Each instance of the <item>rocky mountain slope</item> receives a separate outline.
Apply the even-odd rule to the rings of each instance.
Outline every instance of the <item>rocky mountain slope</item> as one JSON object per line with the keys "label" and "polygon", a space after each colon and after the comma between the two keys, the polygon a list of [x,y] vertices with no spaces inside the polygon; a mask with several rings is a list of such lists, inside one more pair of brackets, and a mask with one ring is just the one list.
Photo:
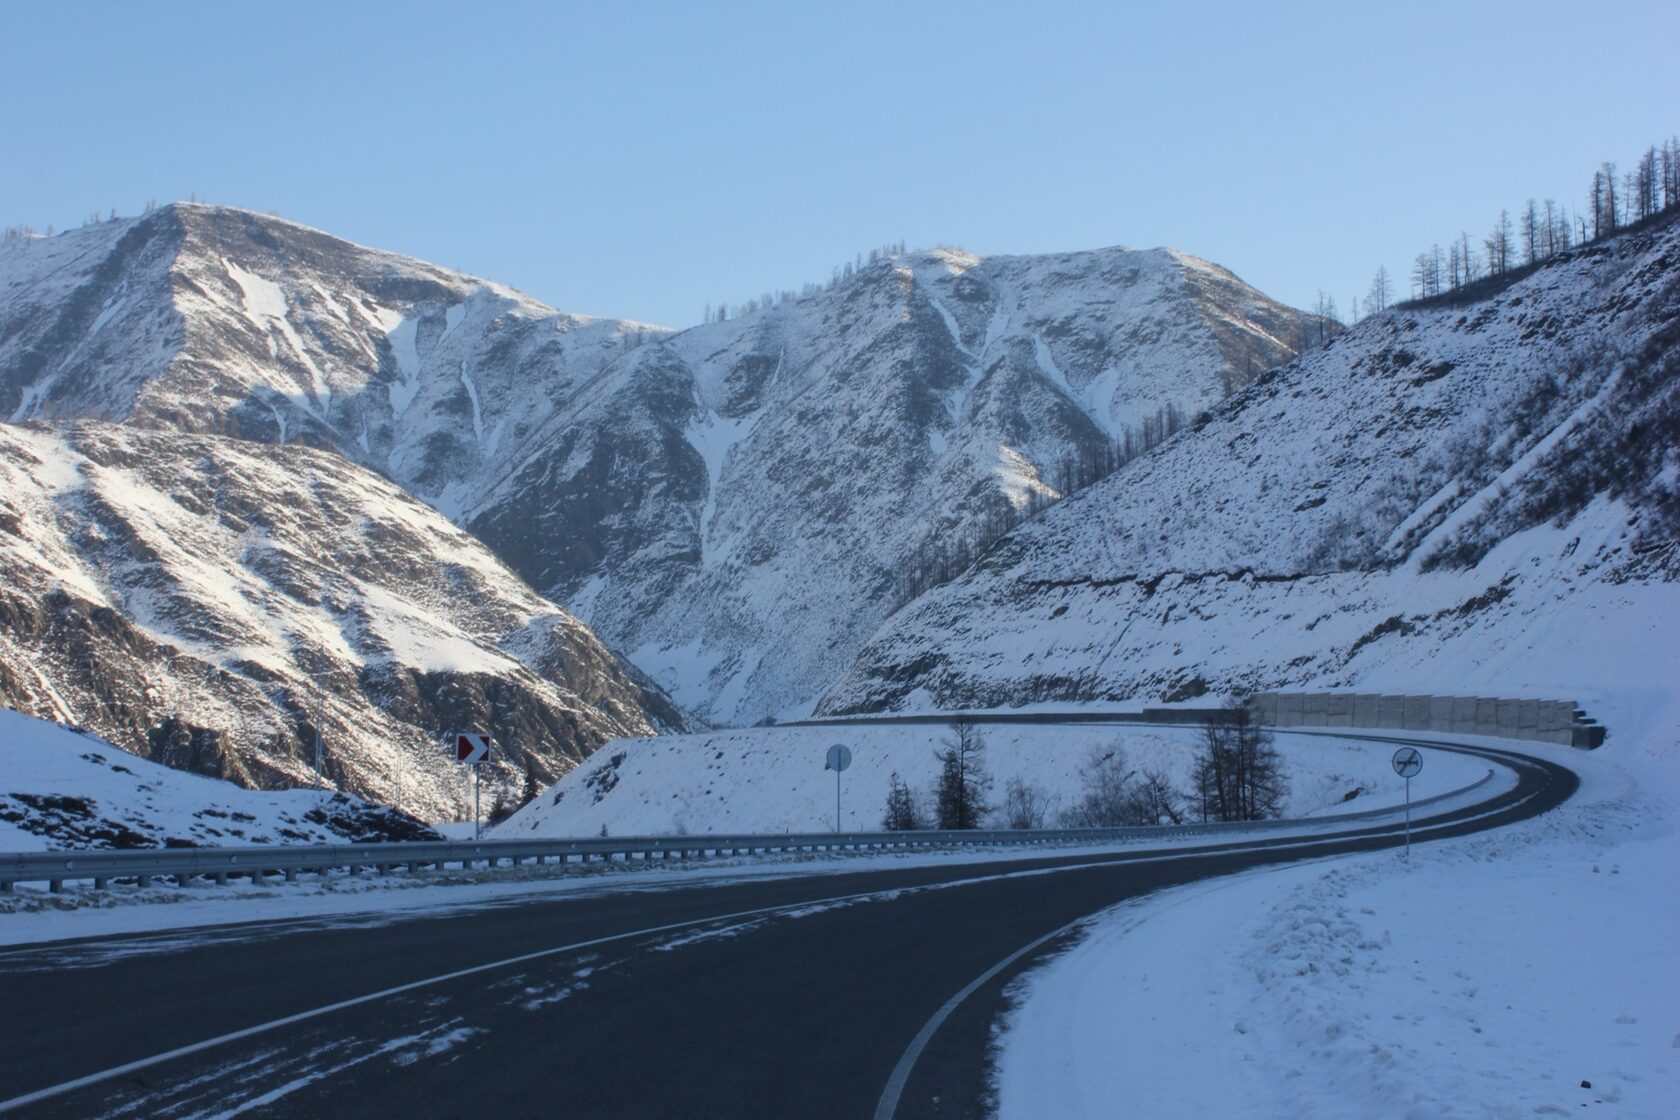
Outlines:
{"label": "rocky mountain slope", "polygon": [[1186,699],[1208,692],[1350,684],[1463,693],[1495,684],[1573,697],[1584,684],[1658,688],[1680,655],[1673,625],[1680,612],[1680,231],[1672,216],[1571,253],[1480,299],[1399,309],[1372,319],[1256,382],[1174,440],[1011,534],[960,579],[925,596],[884,625],[820,707],[830,713],[889,708],[986,706],[1054,699]]}
{"label": "rocky mountain slope", "polygon": [[328,451],[83,421],[58,424],[0,425],[0,702],[25,712],[88,728],[127,750],[162,763],[264,788],[323,784],[313,768],[315,727],[324,728],[325,778],[329,784],[433,819],[452,818],[469,802],[465,774],[444,756],[440,736],[457,729],[490,729],[503,745],[500,780],[522,782],[527,762],[539,780],[558,776],[610,737],[684,727],[684,718],[656,688],[603,647],[583,625],[534,592],[470,536],[386,480]]}
{"label": "rocky mountain slope", "polygon": [[137,426],[320,445],[378,470],[478,535],[544,594],[566,605],[689,705],[716,720],[735,723],[809,705],[898,601],[906,567],[1060,486],[1059,465],[1095,456],[1170,404],[1188,415],[1218,400],[1233,385],[1292,354],[1310,324],[1211,264],[1163,249],[983,259],[952,251],[883,258],[822,293],[675,334],[635,323],[564,315],[487,281],[356,246],[278,219],[225,208],[175,205],[134,221],[106,223],[0,252],[0,413],[13,421],[91,416]]}
{"label": "rocky mountain slope", "polygon": [[579,411],[548,445],[467,514],[467,525],[548,593],[569,605],[686,703],[727,724],[806,707],[896,604],[900,578],[920,554],[963,540],[1037,496],[1058,496],[1057,465],[1096,455],[1169,403],[1187,412],[1219,399],[1224,381],[1285,356],[1303,321],[1215,267],[1172,252],[1105,250],[1048,257],[982,259],[950,251],[883,259],[827,292],[727,322],[702,325],[635,351],[614,368],[615,389]]}

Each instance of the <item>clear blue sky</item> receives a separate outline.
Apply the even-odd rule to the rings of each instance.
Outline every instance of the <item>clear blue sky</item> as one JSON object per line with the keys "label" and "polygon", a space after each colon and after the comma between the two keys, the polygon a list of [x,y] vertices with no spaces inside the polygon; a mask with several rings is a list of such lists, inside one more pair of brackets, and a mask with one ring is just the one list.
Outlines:
{"label": "clear blue sky", "polygon": [[954,244],[985,254],[1168,244],[1220,262],[1279,299],[1309,306],[1322,286],[1345,307],[1381,262],[1402,279],[1418,249],[1466,229],[1477,236],[1532,194],[1580,206],[1592,170],[1680,130],[1680,4],[1667,3],[1383,4],[866,3],[478,4],[375,3],[99,4],[12,0],[0,7],[0,97],[11,121],[0,149],[0,224],[78,224],[91,210],[137,213],[147,199],[198,198],[273,211],[348,238],[496,278],[563,309],[687,326],[710,304],[826,278],[831,266],[879,243]]}

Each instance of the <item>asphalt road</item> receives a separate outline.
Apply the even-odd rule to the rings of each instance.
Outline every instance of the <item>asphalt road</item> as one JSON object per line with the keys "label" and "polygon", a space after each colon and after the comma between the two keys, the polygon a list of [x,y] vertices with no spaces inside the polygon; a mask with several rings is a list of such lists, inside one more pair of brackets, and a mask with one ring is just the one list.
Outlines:
{"label": "asphalt road", "polygon": [[[1162,852],[1130,852],[809,875],[766,881],[623,892],[429,915],[371,926],[319,921],[258,923],[222,930],[70,942],[0,951],[0,1106],[46,1090],[13,1110],[24,1116],[281,1116],[743,1118],[977,1117],[985,1114],[986,1049],[1009,982],[1073,934],[1055,932],[1122,900],[1174,885],[1271,863],[1398,847],[1399,829],[1383,825],[1306,841],[1263,839]],[[1524,820],[1564,801],[1578,785],[1569,769],[1501,752],[1481,751],[1518,771],[1517,788],[1482,805],[1414,821],[1415,843]],[[98,1075],[133,1062],[144,1066],[110,1078]]]}

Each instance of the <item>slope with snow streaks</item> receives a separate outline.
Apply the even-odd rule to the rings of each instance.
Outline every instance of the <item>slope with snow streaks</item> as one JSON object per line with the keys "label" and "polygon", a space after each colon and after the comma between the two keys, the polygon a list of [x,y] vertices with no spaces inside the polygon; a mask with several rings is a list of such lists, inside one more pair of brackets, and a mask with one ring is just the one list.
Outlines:
{"label": "slope with snow streaks", "polygon": [[339,787],[434,817],[454,815],[463,803],[466,785],[441,752],[439,737],[454,729],[490,729],[504,745],[500,779],[521,781],[526,762],[538,776],[560,774],[609,737],[684,725],[682,715],[575,620],[535,593],[463,531],[383,479],[325,452],[84,422],[67,426],[0,426],[0,699],[19,710],[88,727],[128,750],[155,760],[265,788],[318,783],[311,767],[317,706],[322,710],[328,777]]}
{"label": "slope with snow streaks", "polygon": [[877,634],[821,707],[830,713],[931,704],[988,706],[1046,699],[1186,698],[1208,691],[1335,685],[1462,692],[1501,684],[1572,690],[1609,642],[1638,642],[1662,666],[1675,662],[1677,541],[1680,531],[1680,227],[1671,218],[1574,253],[1471,305],[1406,308],[1373,319],[1258,381],[1203,422],[1008,537],[963,578],[916,601]]}
{"label": "slope with snow streaks", "polygon": [[556,430],[548,446],[490,492],[465,523],[549,595],[565,602],[586,589],[587,621],[689,706],[727,724],[806,708],[892,608],[901,574],[921,550],[962,538],[1037,494],[1055,494],[1057,468],[1099,450],[1116,433],[1169,402],[1187,413],[1216,401],[1246,345],[1262,367],[1290,353],[1273,335],[1298,333],[1302,319],[1212,267],[1171,252],[1111,250],[1043,257],[979,258],[945,251],[881,260],[827,292],[657,340],[613,364],[602,392]]}

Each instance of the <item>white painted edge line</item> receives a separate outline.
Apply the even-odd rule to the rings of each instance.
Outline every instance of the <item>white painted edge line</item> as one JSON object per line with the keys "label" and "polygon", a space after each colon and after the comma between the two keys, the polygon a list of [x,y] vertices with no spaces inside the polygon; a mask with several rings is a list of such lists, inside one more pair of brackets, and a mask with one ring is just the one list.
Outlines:
{"label": "white painted edge line", "polygon": [[974,992],[1018,959],[1045,944],[1071,931],[1090,918],[1085,915],[1023,946],[999,961],[955,994],[924,1024],[900,1058],[886,1084],[873,1115],[875,1120],[893,1120],[903,1090],[915,1065],[929,1041],[950,1015]]}

